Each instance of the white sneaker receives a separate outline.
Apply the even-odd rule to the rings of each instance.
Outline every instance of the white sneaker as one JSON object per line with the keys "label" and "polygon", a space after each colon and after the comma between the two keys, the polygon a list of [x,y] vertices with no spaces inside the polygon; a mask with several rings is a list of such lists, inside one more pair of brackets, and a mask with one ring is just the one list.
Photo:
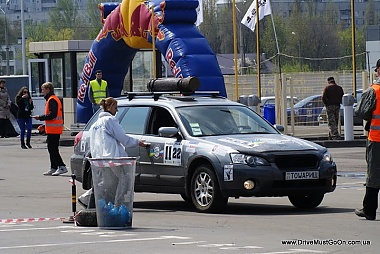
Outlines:
{"label": "white sneaker", "polygon": [[43,175],[48,176],[49,176],[56,172],[58,170],[51,168],[50,167],[49,171],[43,173]]}
{"label": "white sneaker", "polygon": [[54,176],[59,176],[61,174],[67,173],[68,171],[66,167],[64,166],[59,166],[57,170],[51,175]]}

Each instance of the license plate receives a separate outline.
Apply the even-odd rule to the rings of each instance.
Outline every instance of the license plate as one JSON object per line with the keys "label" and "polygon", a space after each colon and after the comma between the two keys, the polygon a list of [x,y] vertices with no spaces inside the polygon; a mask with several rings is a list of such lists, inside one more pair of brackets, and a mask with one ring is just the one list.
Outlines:
{"label": "license plate", "polygon": [[285,179],[286,180],[297,180],[314,179],[319,179],[319,171],[303,171],[299,172],[286,172]]}

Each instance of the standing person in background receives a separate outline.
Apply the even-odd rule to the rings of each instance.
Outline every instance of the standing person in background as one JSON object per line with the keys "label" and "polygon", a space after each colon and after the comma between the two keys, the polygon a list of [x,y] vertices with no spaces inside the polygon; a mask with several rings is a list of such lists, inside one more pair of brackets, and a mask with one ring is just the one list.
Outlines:
{"label": "standing person in background", "polygon": [[101,100],[106,98],[109,97],[108,86],[107,81],[103,80],[102,77],[102,71],[98,69],[95,73],[96,77],[97,78],[91,81],[90,82],[88,93],[89,99],[92,104],[93,112],[94,113],[100,108],[100,104]]}
{"label": "standing person in background", "polygon": [[[31,114],[34,107],[32,99],[29,91],[27,87],[25,86],[20,89],[15,98],[15,101],[18,107],[17,116],[17,121],[20,127],[20,134],[21,148],[23,149],[32,148],[31,143],[30,145],[32,126],[32,121]],[[25,144],[25,139],[24,141],[25,134],[25,130],[26,132],[26,146]]]}
{"label": "standing person in background", "polygon": [[7,133],[7,124],[9,120],[10,114],[11,101],[8,92],[7,88],[5,86],[6,81],[2,79],[1,81],[0,79],[0,137],[3,138],[8,138]]}
{"label": "standing person in background", "polygon": [[366,130],[369,131],[367,139],[366,150],[367,172],[367,176],[365,185],[366,187],[365,195],[363,199],[363,209],[355,209],[355,214],[360,217],[364,217],[368,220],[376,220],[376,211],[378,207],[378,195],[380,187],[380,109],[380,58],[377,62],[375,72],[377,72],[377,78],[369,88],[364,91],[356,108],[355,107],[355,112],[358,116],[367,121]]}
{"label": "standing person in background", "polygon": [[45,131],[47,135],[47,144],[48,150],[50,157],[50,169],[43,174],[46,176],[50,175],[57,176],[68,172],[65,164],[59,152],[59,146],[60,136],[63,132],[63,111],[62,104],[60,100],[54,93],[54,87],[51,82],[47,82],[41,85],[42,92],[46,101],[45,114],[43,115],[31,116],[38,120],[45,121]]}
{"label": "standing person in background", "polygon": [[328,84],[324,89],[322,97],[322,100],[326,107],[327,116],[328,120],[329,134],[329,139],[337,140],[341,139],[338,129],[339,116],[340,110],[340,105],[342,102],[342,98],[344,94],[343,90],[341,86],[337,85],[333,77],[327,78]]}

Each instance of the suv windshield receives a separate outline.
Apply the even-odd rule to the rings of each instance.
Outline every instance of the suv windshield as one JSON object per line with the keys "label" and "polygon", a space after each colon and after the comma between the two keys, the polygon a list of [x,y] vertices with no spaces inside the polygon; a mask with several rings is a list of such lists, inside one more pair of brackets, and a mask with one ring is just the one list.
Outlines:
{"label": "suv windshield", "polygon": [[194,106],[190,107],[186,107],[176,108],[188,133],[193,136],[206,136],[223,135],[256,133],[269,134],[278,134],[278,131],[250,109],[242,106]]}

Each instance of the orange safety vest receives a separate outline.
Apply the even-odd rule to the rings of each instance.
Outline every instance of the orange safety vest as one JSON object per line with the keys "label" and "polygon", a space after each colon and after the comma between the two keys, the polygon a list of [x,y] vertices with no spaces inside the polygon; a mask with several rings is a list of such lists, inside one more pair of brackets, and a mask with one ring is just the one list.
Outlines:
{"label": "orange safety vest", "polygon": [[372,117],[368,139],[375,142],[380,142],[380,85],[372,85],[371,87],[375,90],[376,96],[376,105],[375,109],[372,113]]}
{"label": "orange safety vest", "polygon": [[101,100],[106,98],[107,94],[106,92],[107,86],[107,81],[103,80],[101,80],[101,85],[96,79],[89,82],[93,93],[93,97],[96,104],[99,104]]}
{"label": "orange safety vest", "polygon": [[49,101],[53,99],[54,101],[55,99],[58,105],[57,117],[51,120],[45,120],[45,130],[46,134],[62,134],[63,132],[63,111],[62,104],[59,98],[55,95],[51,95],[47,101],[47,102],[45,106],[45,114],[48,114],[49,112]]}

